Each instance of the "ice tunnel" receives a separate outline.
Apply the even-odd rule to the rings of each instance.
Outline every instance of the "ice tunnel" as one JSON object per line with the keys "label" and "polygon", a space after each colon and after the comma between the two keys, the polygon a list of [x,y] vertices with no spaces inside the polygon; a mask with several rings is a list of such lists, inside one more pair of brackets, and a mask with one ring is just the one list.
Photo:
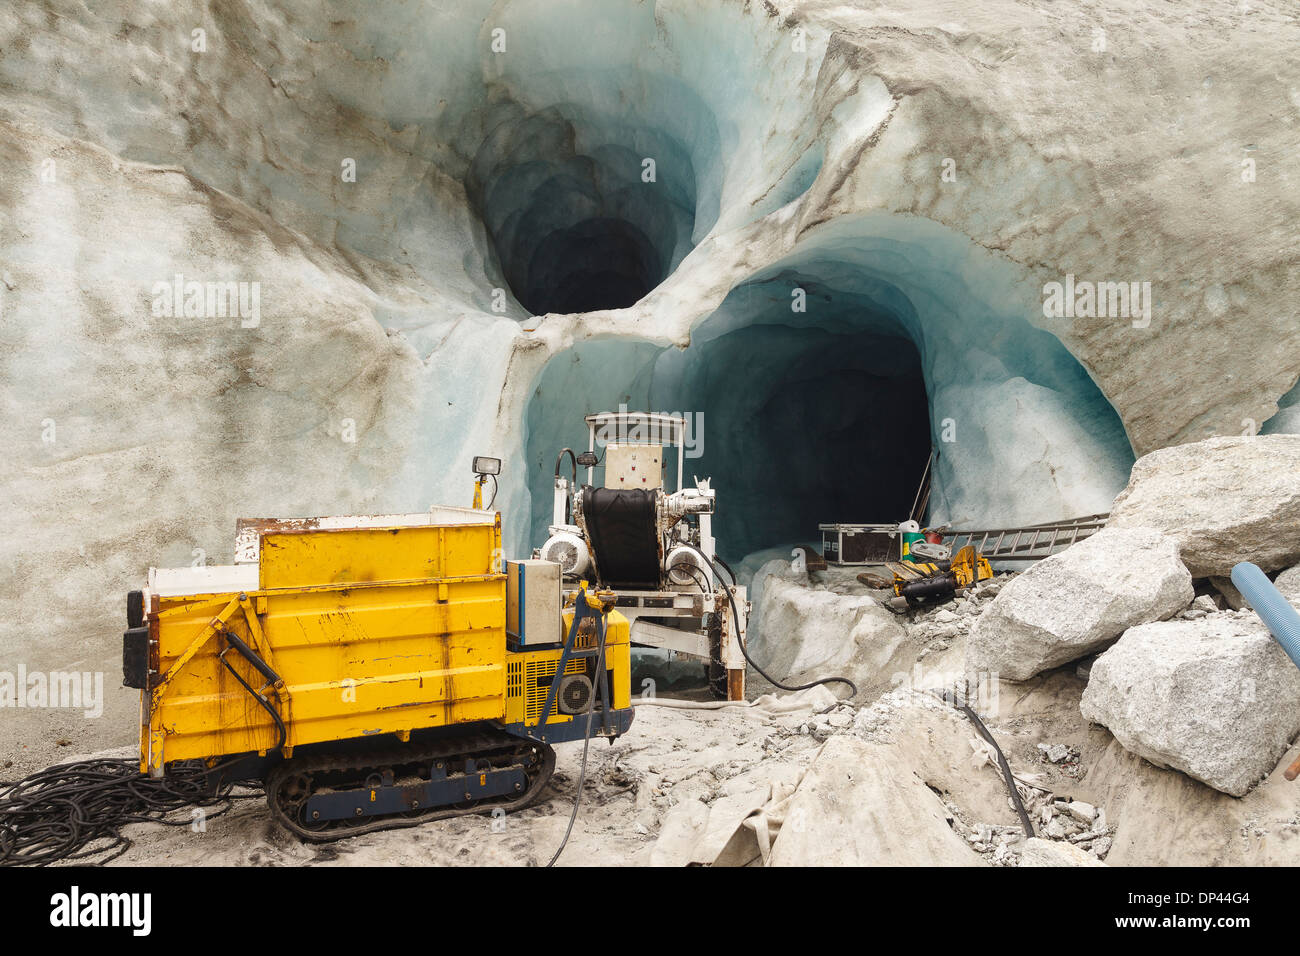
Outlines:
{"label": "ice tunnel", "polygon": [[518,103],[496,109],[496,124],[480,147],[467,177],[467,190],[492,241],[502,272],[516,299],[532,314],[585,312],[630,307],[658,285],[693,247],[695,230],[706,233],[718,216],[716,190],[706,197],[706,208],[696,211],[700,198],[692,154],[716,154],[718,133],[710,111],[690,90],[665,78],[650,78],[651,85],[675,86],[661,96],[681,105],[676,122],[635,122],[635,113],[612,116],[597,108],[561,104],[530,113]]}
{"label": "ice tunnel", "polygon": [[936,456],[928,521],[968,526],[1044,521],[1103,511],[1124,482],[1134,457],[1119,418],[1085,371],[1054,335],[1027,322],[1008,274],[996,260],[972,255],[967,240],[925,221],[892,219],[845,230],[842,223],[731,291],[719,308],[696,324],[686,349],[621,338],[587,340],[555,356],[541,372],[527,412],[526,435],[534,546],[545,538],[556,452],[585,439],[583,415],[620,407],[691,415],[696,457],[686,458],[686,478],[711,476],[719,495],[715,534],[728,561],[771,547],[816,540],[819,522],[895,522],[906,519],[931,450]]}
{"label": "ice tunnel", "polygon": [[671,5],[577,2],[543,10],[527,4],[502,4],[490,19],[506,46],[501,56],[490,59],[483,91],[468,102],[455,104],[440,121],[454,147],[452,164],[489,242],[491,257],[514,298],[528,314],[578,313],[630,307],[670,276],[686,256],[713,231],[755,220],[792,200],[812,184],[824,157],[815,125],[806,123],[811,92],[805,74],[817,61],[810,53],[792,50],[789,37],[766,16],[752,16],[738,8],[678,8]]}

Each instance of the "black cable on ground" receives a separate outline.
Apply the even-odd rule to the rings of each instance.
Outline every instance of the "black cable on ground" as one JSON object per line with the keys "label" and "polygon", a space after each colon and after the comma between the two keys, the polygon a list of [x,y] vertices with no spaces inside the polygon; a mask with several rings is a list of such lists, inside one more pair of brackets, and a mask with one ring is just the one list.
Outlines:
{"label": "black cable on ground", "polygon": [[[739,637],[741,631],[738,611],[730,588],[726,587],[724,582],[723,591],[726,596],[732,613],[733,623],[741,651],[747,663],[761,676],[778,689],[795,692],[830,683],[844,683],[850,688],[849,699],[858,695],[858,688],[852,680],[839,676],[822,678],[802,685],[787,685],[776,680],[766,673],[749,655],[745,641]],[[682,545],[693,551],[712,568],[715,575],[721,582],[722,577],[716,564],[706,556],[701,549],[689,544]]]}
{"label": "black cable on ground", "polygon": [[199,763],[170,767],[166,777],[153,777],[140,773],[138,760],[131,758],[99,758],[50,766],[19,781],[0,783],[0,866],[43,865],[70,860],[82,860],[95,864],[104,864],[126,853],[133,843],[119,832],[128,823],[151,821],[172,826],[187,826],[193,822],[190,816],[175,820],[165,819],[173,811],[195,807],[217,809],[205,815],[209,820],[230,810],[233,799],[260,796],[260,792],[233,794],[232,787],[258,785],[225,783],[214,792],[209,792],[210,769]]}
{"label": "black cable on ground", "polygon": [[[596,681],[593,681],[592,695],[587,714],[583,751],[581,759],[580,770],[573,806],[563,839],[550,861],[546,864],[546,868],[553,867],[566,847],[572,831],[581,802],[587,767],[591,732],[594,716]],[[602,621],[600,645],[596,663],[595,676],[598,681],[603,670],[606,632],[604,620]]]}
{"label": "black cable on ground", "polygon": [[[169,813],[184,808],[219,808],[206,817],[218,816],[230,809],[233,798],[260,795],[256,793],[233,795],[231,790],[238,783],[221,781],[218,773],[239,762],[239,757],[210,767],[198,761],[170,767],[163,778],[140,773],[138,760],[103,758],[56,765],[14,783],[0,783],[0,866],[48,864],[64,860],[103,856],[93,863],[104,864],[124,854],[132,844],[119,830],[128,823],[150,821],[172,826],[189,825],[193,819],[165,820]],[[222,653],[218,659],[245,690],[271,717],[279,734],[274,750],[282,750],[287,738],[287,728],[277,711],[231,666]],[[261,784],[244,784],[256,791]]]}
{"label": "black cable on ground", "polygon": [[1035,837],[1035,832],[1021,797],[1015,785],[1014,777],[1003,752],[995,739],[973,709],[965,704],[959,703],[954,699],[950,700],[941,694],[935,693],[939,698],[947,703],[951,703],[971,721],[979,735],[994,748],[1008,790],[1025,832],[1026,838]]}

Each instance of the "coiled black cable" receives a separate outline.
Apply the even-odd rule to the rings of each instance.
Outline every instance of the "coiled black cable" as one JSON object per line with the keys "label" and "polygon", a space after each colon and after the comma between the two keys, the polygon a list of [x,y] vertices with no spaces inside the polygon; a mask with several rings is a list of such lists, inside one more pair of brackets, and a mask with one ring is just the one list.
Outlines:
{"label": "coiled black cable", "polygon": [[214,791],[210,789],[211,771],[200,762],[173,765],[165,777],[153,777],[140,773],[138,760],[129,758],[99,758],[54,765],[15,782],[0,782],[0,866],[43,865],[70,860],[81,860],[102,865],[125,854],[133,842],[121,834],[121,828],[130,823],[151,821],[171,826],[190,826],[193,817],[166,819],[174,811],[196,807],[216,809],[205,814],[206,820],[226,813],[237,799],[260,796],[260,792],[234,793],[236,787],[254,789],[261,785],[251,782],[224,782]]}
{"label": "coiled black cable", "polygon": [[[230,809],[233,798],[259,796],[261,783],[226,781],[218,774],[240,761],[237,757],[209,767],[200,761],[182,762],[169,766],[164,777],[152,777],[141,773],[136,759],[99,758],[52,766],[14,783],[0,783],[0,866],[45,865],[66,860],[101,857],[90,862],[102,864],[122,856],[133,844],[119,832],[127,823],[151,821],[171,826],[190,825],[193,816],[178,820],[165,819],[170,812],[183,809],[218,807],[217,812],[205,814],[205,819],[221,815]],[[231,665],[222,653],[217,657],[244,689],[268,712],[276,726],[278,739],[274,751],[284,747],[288,731],[278,712]],[[233,794],[236,786],[255,792]]]}

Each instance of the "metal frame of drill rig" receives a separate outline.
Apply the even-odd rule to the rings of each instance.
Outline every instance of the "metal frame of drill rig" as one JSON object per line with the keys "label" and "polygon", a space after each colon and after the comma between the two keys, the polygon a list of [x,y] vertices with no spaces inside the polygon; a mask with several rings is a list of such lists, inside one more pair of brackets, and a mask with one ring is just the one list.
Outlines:
{"label": "metal frame of drill rig", "polygon": [[[633,646],[658,648],[706,662],[713,696],[733,700],[744,700],[746,663],[742,647],[750,608],[745,588],[723,577],[731,572],[718,556],[711,526],[716,496],[708,478],[694,478],[694,487],[684,487],[685,419],[659,413],[623,412],[587,415],[588,451],[576,456],[569,447],[558,452],[555,469],[552,523],[546,541],[533,555],[561,566],[568,594],[579,580],[590,577],[617,594],[617,608],[630,621]],[[666,448],[676,447],[676,492],[665,490]],[[603,457],[597,457],[597,439],[612,434],[622,440],[605,441]],[[604,468],[603,485],[595,486],[595,468]],[[571,460],[570,476],[561,474],[566,454]],[[586,483],[577,484],[578,467],[586,468]]]}

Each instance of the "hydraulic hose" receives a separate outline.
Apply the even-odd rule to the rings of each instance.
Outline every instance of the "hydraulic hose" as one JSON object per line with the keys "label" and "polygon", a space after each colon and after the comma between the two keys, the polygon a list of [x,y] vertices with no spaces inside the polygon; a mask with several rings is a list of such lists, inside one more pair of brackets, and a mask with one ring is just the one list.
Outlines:
{"label": "hydraulic hose", "polygon": [[[586,716],[584,743],[580,767],[580,771],[570,817],[562,840],[554,854],[544,868],[553,868],[567,845],[580,807],[587,769],[596,695],[593,681],[593,689]],[[600,640],[596,663],[595,673],[598,678],[604,668],[607,628],[607,613],[601,612]],[[586,591],[580,591],[579,600],[586,600]],[[575,624],[577,619],[578,605],[575,600]],[[603,701],[602,706],[608,706],[609,701]],[[602,715],[603,720],[609,715],[606,713]]]}
{"label": "hydraulic hose", "polygon": [[266,680],[270,684],[278,687],[282,686],[282,681],[278,674],[269,667],[262,658],[258,655],[240,638],[232,632],[226,630],[223,635],[230,646],[240,653]]}
{"label": "hydraulic hose", "polygon": [[[277,729],[278,738],[273,750],[282,752],[287,740],[287,727],[278,712],[270,704],[263,695],[258,693],[226,660],[223,654],[217,654],[218,660],[231,674],[245,690],[269,715]],[[210,769],[211,772],[229,765],[234,761],[228,761]],[[227,637],[232,636],[227,633]]]}
{"label": "hydraulic hose", "polygon": [[733,707],[754,707],[753,701],[699,701],[671,698],[634,698],[632,702],[633,706],[661,706],[675,709],[694,710],[718,710]]}
{"label": "hydraulic hose", "polygon": [[[744,659],[760,676],[779,689],[791,692],[795,692],[830,683],[844,683],[850,688],[849,699],[858,695],[858,689],[855,683],[848,678],[839,676],[823,678],[800,685],[788,685],[776,680],[764,671],[749,655],[745,640],[740,638],[741,630],[740,621],[732,590],[723,583],[722,587],[730,608],[737,638]],[[722,582],[722,577],[718,565],[699,548],[689,544],[682,544],[687,548],[694,552],[711,567],[716,578]]]}
{"label": "hydraulic hose", "polygon": [[981,737],[993,747],[1011,799],[1024,829],[1026,838],[1035,837],[1035,832],[1031,821],[1015,783],[1014,776],[1000,746],[971,706],[954,701],[949,701],[940,694],[934,694],[946,703],[951,703],[969,719]]}
{"label": "hydraulic hose", "polygon": [[[577,488],[577,481],[578,467],[575,454],[571,448],[565,447],[558,453],[556,461],[554,475],[556,479],[560,479],[560,470],[565,455],[567,454],[571,463],[571,476],[570,491]],[[566,524],[572,520],[571,515],[570,499],[566,497],[564,517]]]}
{"label": "hydraulic hose", "polygon": [[577,466],[575,454],[571,448],[565,447],[558,453],[556,462],[554,475],[557,479],[560,475],[561,464],[565,455],[569,456],[571,463],[571,476],[572,484],[576,486],[577,480]]}
{"label": "hydraulic hose", "polygon": [[1241,562],[1234,566],[1231,572],[1231,579],[1251,607],[1263,621],[1275,639],[1296,666],[1300,668],[1300,615],[1255,563]]}

